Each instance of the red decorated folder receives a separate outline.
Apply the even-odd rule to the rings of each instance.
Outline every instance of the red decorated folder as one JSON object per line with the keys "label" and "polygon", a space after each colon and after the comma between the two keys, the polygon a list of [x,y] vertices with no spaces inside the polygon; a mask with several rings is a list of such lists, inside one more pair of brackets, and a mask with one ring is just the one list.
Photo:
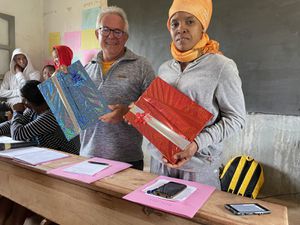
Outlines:
{"label": "red decorated folder", "polygon": [[155,146],[170,163],[175,164],[177,160],[173,159],[173,155],[185,149],[195,138],[205,126],[212,117],[213,115],[204,108],[193,101],[188,97],[158,77],[157,77],[135,103],[134,107],[125,115],[125,118]]}

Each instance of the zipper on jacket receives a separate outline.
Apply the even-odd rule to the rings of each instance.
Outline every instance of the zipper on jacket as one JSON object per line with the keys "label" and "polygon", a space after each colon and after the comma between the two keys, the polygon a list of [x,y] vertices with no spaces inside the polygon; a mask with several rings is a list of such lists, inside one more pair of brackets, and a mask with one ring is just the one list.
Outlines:
{"label": "zipper on jacket", "polygon": [[179,62],[175,62],[175,67],[176,65],[175,69],[176,67],[176,71],[178,75],[175,81],[175,87],[178,88],[178,85],[180,80],[184,74],[185,71],[181,71],[181,67]]}
{"label": "zipper on jacket", "polygon": [[[179,62],[176,61],[175,63],[176,67],[175,66],[176,70],[177,73],[179,69],[178,77],[176,79],[175,83],[175,87],[178,87],[178,84],[180,80],[185,73],[186,72],[188,72],[190,67],[191,67],[191,64],[195,63],[193,62],[189,63],[183,72],[182,70],[181,72],[181,67]],[[179,68],[176,68],[177,66]]]}

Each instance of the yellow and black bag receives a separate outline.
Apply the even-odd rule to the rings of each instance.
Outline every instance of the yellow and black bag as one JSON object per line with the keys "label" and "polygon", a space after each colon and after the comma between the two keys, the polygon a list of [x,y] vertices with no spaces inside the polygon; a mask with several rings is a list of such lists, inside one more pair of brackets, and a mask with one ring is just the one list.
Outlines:
{"label": "yellow and black bag", "polygon": [[256,198],[264,182],[263,168],[259,163],[249,156],[242,155],[244,156],[238,156],[231,159],[225,166],[220,177],[221,186],[221,190],[243,196],[250,197],[254,199]]}

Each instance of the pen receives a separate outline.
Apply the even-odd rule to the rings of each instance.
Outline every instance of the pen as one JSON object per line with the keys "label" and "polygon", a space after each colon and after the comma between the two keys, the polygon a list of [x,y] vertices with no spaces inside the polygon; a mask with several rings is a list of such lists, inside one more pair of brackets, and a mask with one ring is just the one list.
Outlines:
{"label": "pen", "polygon": [[107,165],[107,166],[110,164],[96,161],[88,161],[88,163],[96,164],[103,165]]}

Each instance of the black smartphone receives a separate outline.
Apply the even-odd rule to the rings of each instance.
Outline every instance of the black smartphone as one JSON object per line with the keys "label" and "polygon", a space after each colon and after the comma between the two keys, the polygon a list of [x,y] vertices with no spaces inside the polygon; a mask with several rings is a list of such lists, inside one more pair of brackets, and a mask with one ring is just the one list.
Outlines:
{"label": "black smartphone", "polygon": [[185,184],[178,183],[170,181],[170,182],[167,183],[159,187],[152,190],[148,190],[147,193],[150,194],[151,194],[165,198],[170,199],[174,197],[181,192],[187,187]]}
{"label": "black smartphone", "polygon": [[233,214],[238,215],[255,215],[270,214],[271,212],[270,210],[264,207],[257,203],[242,203],[238,204],[224,204],[225,208],[232,212]]}

